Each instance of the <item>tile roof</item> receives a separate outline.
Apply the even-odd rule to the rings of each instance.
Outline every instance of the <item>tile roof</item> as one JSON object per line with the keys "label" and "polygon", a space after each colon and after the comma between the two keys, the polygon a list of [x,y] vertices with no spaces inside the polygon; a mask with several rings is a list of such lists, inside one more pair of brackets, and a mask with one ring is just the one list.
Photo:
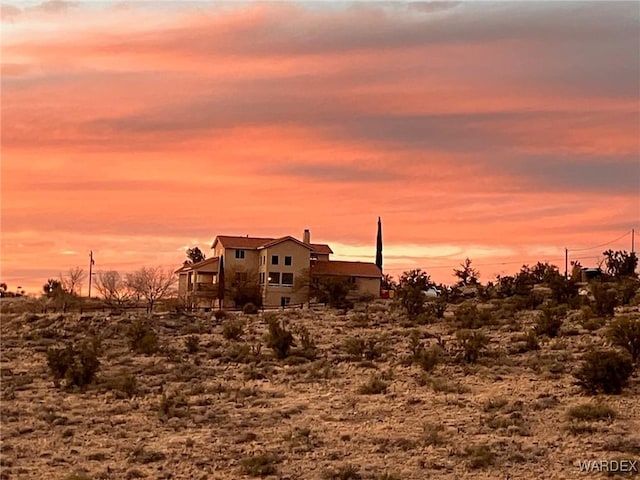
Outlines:
{"label": "tile roof", "polygon": [[279,238],[260,246],[259,248],[267,248],[276,245],[285,241],[292,241],[302,246],[311,250],[313,250],[311,246],[311,245],[303,243],[303,242],[290,236],[284,236],[286,237]]}
{"label": "tile roof", "polygon": [[324,275],[347,276],[361,277],[380,278],[382,274],[380,270],[375,263],[346,261],[317,261],[311,268],[311,275]]}
{"label": "tile roof", "polygon": [[[218,271],[218,267],[219,257],[211,257],[213,258],[206,259],[200,262],[193,264],[189,264],[185,263],[182,267],[175,271],[174,273],[180,273],[188,271],[198,270],[216,272]],[[209,267],[205,269],[204,267]]]}
{"label": "tile roof", "polygon": [[334,253],[329,246],[330,245],[324,244],[310,244],[310,245],[312,249],[312,253],[325,254],[330,254]]}
{"label": "tile roof", "polygon": [[[277,239],[273,238],[250,237],[244,236],[231,236],[222,235],[217,236],[212,246],[213,249],[218,241],[226,248],[250,249],[257,249],[273,242],[283,241],[285,239],[292,239],[298,242],[303,243],[291,236],[282,237]],[[325,254],[332,254],[333,252],[328,244],[310,244],[312,253]]]}
{"label": "tile roof", "polygon": [[264,238],[241,236],[223,236],[221,235],[217,237],[212,246],[213,249],[218,241],[226,248],[253,249],[257,249],[257,248],[275,240],[274,238]]}

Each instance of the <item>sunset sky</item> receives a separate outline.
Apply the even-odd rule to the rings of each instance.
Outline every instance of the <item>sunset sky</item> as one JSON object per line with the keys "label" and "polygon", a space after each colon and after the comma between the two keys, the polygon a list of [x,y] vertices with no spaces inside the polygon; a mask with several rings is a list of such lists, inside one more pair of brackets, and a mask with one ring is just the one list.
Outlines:
{"label": "sunset sky", "polygon": [[524,264],[546,259],[564,267],[564,247],[571,249],[570,258],[592,266],[605,248],[631,249],[631,228],[640,229],[640,4],[636,2],[304,2],[34,2],[2,1],[2,102],[1,279],[14,291],[17,285],[36,293],[49,278],[77,265],[88,269],[89,251],[95,252],[97,270],[131,271],[143,266],[179,267],[187,247],[198,245],[207,255],[215,235],[300,236],[309,227],[313,241],[330,243],[337,259],[374,261],[377,217],[383,217],[385,271],[395,276],[409,268],[423,267],[436,281],[453,282],[452,268],[470,256],[486,281],[498,273],[511,273]]}

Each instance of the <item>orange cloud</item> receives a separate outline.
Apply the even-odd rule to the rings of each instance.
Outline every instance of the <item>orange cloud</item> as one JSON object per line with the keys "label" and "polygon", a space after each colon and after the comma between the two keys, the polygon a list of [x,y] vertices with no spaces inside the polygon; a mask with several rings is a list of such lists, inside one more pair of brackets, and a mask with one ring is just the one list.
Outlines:
{"label": "orange cloud", "polygon": [[[387,272],[422,266],[440,281],[451,281],[451,269],[467,256],[476,260],[485,276],[538,260],[562,258],[563,249],[598,245],[638,225],[639,162],[638,11],[627,4],[503,4],[492,6],[450,3],[431,8],[399,4],[146,4],[66,4],[59,2],[31,8],[3,7],[2,126],[2,281],[36,290],[49,277],[72,266],[86,264],[89,249],[96,253],[100,268],[133,269],[144,264],[180,264],[184,246],[199,243],[204,249],[216,234],[299,235],[308,227],[316,239],[333,244],[338,258],[373,259],[376,216],[383,216]],[[612,246],[628,249],[628,237]]]}

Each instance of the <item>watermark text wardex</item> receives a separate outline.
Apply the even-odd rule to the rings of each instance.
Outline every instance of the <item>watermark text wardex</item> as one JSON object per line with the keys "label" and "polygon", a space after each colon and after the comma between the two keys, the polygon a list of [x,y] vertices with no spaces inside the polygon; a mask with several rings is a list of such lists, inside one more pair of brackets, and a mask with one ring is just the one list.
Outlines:
{"label": "watermark text wardex", "polygon": [[638,460],[626,460],[582,460],[578,461],[578,465],[580,472],[591,473],[599,472],[618,473],[624,473],[639,474],[639,469]]}

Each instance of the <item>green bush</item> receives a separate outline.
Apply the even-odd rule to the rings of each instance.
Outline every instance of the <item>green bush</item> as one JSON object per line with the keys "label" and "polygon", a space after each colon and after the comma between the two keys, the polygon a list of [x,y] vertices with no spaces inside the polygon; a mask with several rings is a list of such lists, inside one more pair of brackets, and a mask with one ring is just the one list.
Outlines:
{"label": "green bush", "polygon": [[633,362],[636,362],[640,356],[640,317],[622,316],[611,322],[608,331],[609,338],[614,345],[621,347],[627,350],[632,357]]}
{"label": "green bush", "polygon": [[223,310],[216,310],[213,315],[216,320],[222,320],[226,318],[227,317],[227,313]]}
{"label": "green bush", "polygon": [[137,353],[140,353],[150,355],[156,353],[159,348],[159,341],[158,336],[154,330],[144,322],[138,320],[131,325],[128,332],[128,336],[131,349]]}
{"label": "green bush", "polygon": [[54,384],[59,387],[62,379],[66,381],[66,387],[73,386],[83,387],[93,382],[100,365],[97,355],[97,348],[95,342],[91,341],[84,341],[79,346],[71,345],[61,348],[49,348],[46,353],[48,366],[54,378]]}
{"label": "green bush", "polygon": [[244,305],[242,310],[244,314],[248,314],[253,315],[258,313],[258,307],[253,303],[250,302],[245,304]]}
{"label": "green bush", "polygon": [[239,320],[228,320],[223,323],[223,327],[222,332],[225,339],[232,340],[236,340],[240,339],[243,334],[244,327],[245,325],[243,321]]}
{"label": "green bush", "polygon": [[483,350],[487,347],[489,340],[487,336],[481,331],[465,329],[467,330],[460,330],[456,332],[456,339],[460,348],[462,349],[464,361],[468,363],[475,363],[478,359]]}
{"label": "green bush", "polygon": [[284,327],[284,320],[281,325],[276,319],[272,318],[268,320],[268,324],[267,347],[271,348],[279,359],[283,359],[287,357],[292,346],[295,346],[293,334]]}
{"label": "green bush", "polygon": [[596,394],[600,392],[607,394],[619,394],[626,385],[633,369],[632,360],[630,355],[614,350],[605,350],[593,349],[584,354],[583,363],[574,376],[578,379],[577,384],[584,388],[589,394]]}

